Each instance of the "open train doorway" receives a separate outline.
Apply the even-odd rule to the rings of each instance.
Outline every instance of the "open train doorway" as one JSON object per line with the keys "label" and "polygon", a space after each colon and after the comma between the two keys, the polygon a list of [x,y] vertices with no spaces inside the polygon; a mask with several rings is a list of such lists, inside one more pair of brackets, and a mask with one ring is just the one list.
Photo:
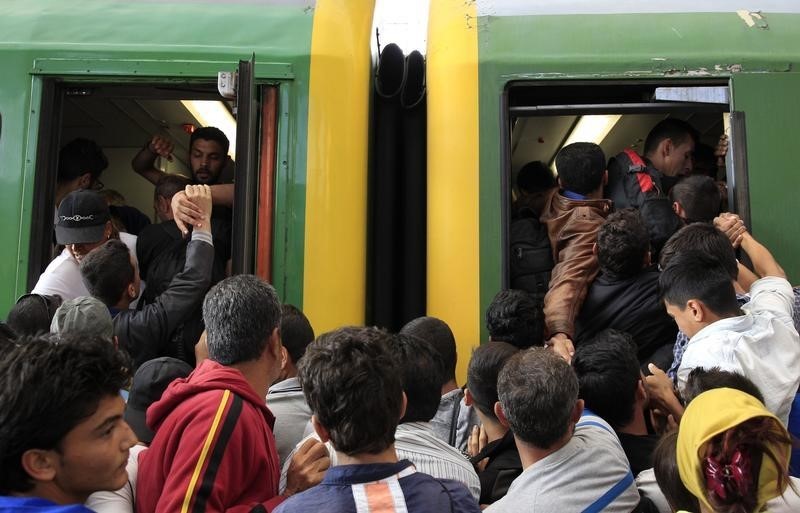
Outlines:
{"label": "open train doorway", "polygon": [[[652,128],[665,118],[677,118],[687,122],[697,131],[698,139],[693,158],[693,174],[706,174],[713,177],[726,191],[723,200],[729,211],[736,212],[748,223],[749,217],[743,114],[731,111],[728,81],[712,80],[701,82],[676,81],[672,82],[639,81],[633,82],[590,81],[562,83],[516,82],[509,85],[504,93],[503,148],[504,167],[501,180],[503,235],[503,288],[511,287],[511,261],[509,229],[514,213],[514,204],[520,193],[517,187],[517,176],[520,169],[531,162],[538,162],[556,177],[555,158],[560,149],[573,142],[591,142],[599,144],[608,160],[628,148],[643,155],[645,139]],[[722,134],[728,137],[729,148],[724,165],[717,162],[714,152]]]}

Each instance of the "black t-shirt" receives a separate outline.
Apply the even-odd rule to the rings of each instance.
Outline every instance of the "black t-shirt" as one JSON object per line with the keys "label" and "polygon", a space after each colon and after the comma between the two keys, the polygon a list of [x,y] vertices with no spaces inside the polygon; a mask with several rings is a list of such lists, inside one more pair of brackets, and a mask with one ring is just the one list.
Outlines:
{"label": "black t-shirt", "polygon": [[634,476],[638,475],[641,471],[648,469],[653,468],[653,452],[661,436],[655,434],[641,435],[634,435],[620,432],[616,432],[630,464]]}

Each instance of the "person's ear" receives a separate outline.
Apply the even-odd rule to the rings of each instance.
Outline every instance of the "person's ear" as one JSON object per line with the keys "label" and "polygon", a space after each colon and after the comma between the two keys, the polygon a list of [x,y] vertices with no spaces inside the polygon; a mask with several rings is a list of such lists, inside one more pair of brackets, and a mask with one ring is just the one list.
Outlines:
{"label": "person's ear", "polygon": [[686,308],[691,312],[692,318],[695,322],[704,322],[707,317],[706,307],[701,301],[694,299],[689,299],[686,304]]}
{"label": "person's ear", "polygon": [[464,402],[466,406],[473,406],[474,403],[472,395],[468,387],[464,390]]}
{"label": "person's ear", "polygon": [[599,255],[598,254],[598,247],[596,242],[592,244],[592,254],[595,256]]}
{"label": "person's ear", "polygon": [[578,399],[573,409],[572,415],[571,419],[573,423],[577,423],[582,415],[584,410],[584,399]]}
{"label": "person's ear", "polygon": [[402,393],[402,403],[400,419],[401,419],[405,416],[407,408],[407,396],[404,390]]}
{"label": "person's ear", "polygon": [[682,219],[686,219],[686,214],[684,208],[676,201],[672,203],[672,208],[676,215]]}
{"label": "person's ear", "polygon": [[560,177],[557,178],[558,187],[562,189],[564,188],[563,183]]}
{"label": "person's ear", "polygon": [[78,185],[80,189],[90,189],[92,184],[92,178],[91,173],[87,172],[83,174],[78,178]]}
{"label": "person's ear", "polygon": [[272,357],[277,361],[281,363],[282,353],[282,345],[280,335],[280,331],[279,327],[273,328],[273,330],[269,338],[268,344],[268,348]]}
{"label": "person's ear", "polygon": [[281,345],[280,352],[281,352],[280,359],[281,369],[283,372],[286,368],[289,362],[288,350],[284,347],[286,346]]}
{"label": "person's ear", "polygon": [[315,433],[319,438],[322,443],[330,442],[330,434],[327,428],[324,427],[319,421],[318,417],[314,413],[310,420]]}
{"label": "person's ear", "polygon": [[104,240],[109,240],[111,237],[112,232],[113,234],[113,225],[112,221],[108,220],[106,224],[104,230]]}
{"label": "person's ear", "polygon": [[493,408],[495,415],[500,423],[502,425],[507,428],[511,428],[509,422],[506,416],[502,405],[500,401],[496,401]]}
{"label": "person's ear", "polygon": [[603,186],[606,186],[608,183],[608,171],[606,170],[604,170],[602,182]]}
{"label": "person's ear", "polygon": [[25,472],[35,481],[45,482],[54,480],[56,476],[58,465],[57,457],[55,451],[38,449],[29,449],[22,454],[21,459],[21,464]]}
{"label": "person's ear", "polygon": [[652,263],[652,253],[649,249],[645,254],[644,256],[643,263],[643,268],[645,267],[649,267]]}

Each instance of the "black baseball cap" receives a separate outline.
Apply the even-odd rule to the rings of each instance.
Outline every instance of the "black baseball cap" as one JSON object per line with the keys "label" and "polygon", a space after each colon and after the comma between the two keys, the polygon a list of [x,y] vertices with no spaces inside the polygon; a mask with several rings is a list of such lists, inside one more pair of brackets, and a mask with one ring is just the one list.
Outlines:
{"label": "black baseball cap", "polygon": [[55,228],[57,244],[70,244],[93,243],[102,241],[106,223],[111,219],[107,202],[99,193],[89,190],[77,190],[67,195],[62,201],[58,209],[58,219]]}
{"label": "black baseball cap", "polygon": [[124,414],[125,421],[129,424],[139,440],[147,444],[151,443],[154,436],[153,432],[146,423],[146,412],[151,405],[159,400],[170,383],[176,379],[186,377],[194,370],[189,364],[179,359],[168,357],[160,357],[146,362],[141,365],[134,375],[127,404]]}

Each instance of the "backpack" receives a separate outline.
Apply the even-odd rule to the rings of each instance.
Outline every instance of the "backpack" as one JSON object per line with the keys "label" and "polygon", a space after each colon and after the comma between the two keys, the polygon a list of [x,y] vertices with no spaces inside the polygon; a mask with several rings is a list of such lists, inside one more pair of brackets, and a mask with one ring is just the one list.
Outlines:
{"label": "backpack", "polygon": [[551,246],[548,235],[546,225],[542,224],[532,210],[525,209],[520,212],[521,217],[513,221],[510,226],[509,235],[510,249],[509,254],[510,288],[526,291],[531,295],[536,305],[535,331],[536,337],[534,344],[539,345],[544,342],[543,338],[544,330],[544,298],[549,288],[550,277],[554,264]]}
{"label": "backpack", "polygon": [[608,183],[606,187],[606,196],[613,201],[615,210],[619,210],[630,207],[640,208],[647,198],[663,196],[662,192],[661,175],[655,168],[646,164],[644,160],[634,151],[629,148],[611,158],[608,164]]}

